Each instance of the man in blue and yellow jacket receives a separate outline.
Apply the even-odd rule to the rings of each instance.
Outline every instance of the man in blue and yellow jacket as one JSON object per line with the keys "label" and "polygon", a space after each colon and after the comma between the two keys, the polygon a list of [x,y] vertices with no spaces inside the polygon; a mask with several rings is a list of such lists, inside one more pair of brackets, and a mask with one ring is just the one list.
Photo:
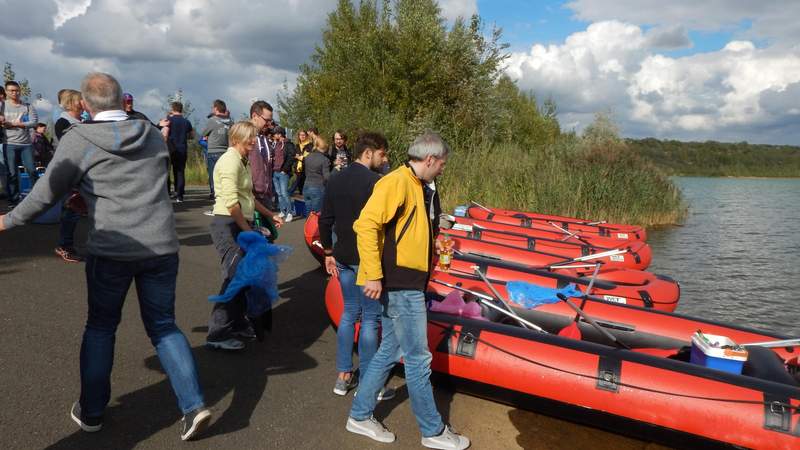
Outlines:
{"label": "man in blue and yellow jacket", "polygon": [[427,343],[427,313],[424,293],[430,272],[434,239],[433,223],[438,213],[434,179],[443,172],[450,149],[437,133],[426,132],[415,140],[408,150],[409,161],[377,182],[370,197],[353,226],[356,236],[360,262],[357,284],[362,285],[366,296],[382,303],[382,343],[361,378],[359,391],[354,399],[346,427],[348,431],[364,435],[381,442],[393,442],[396,437],[372,416],[378,395],[394,365],[402,358],[404,362],[407,386],[412,408],[422,435],[422,446],[440,449],[465,449],[470,445],[469,439],[456,433],[444,424],[436,407],[429,378],[432,357]]}

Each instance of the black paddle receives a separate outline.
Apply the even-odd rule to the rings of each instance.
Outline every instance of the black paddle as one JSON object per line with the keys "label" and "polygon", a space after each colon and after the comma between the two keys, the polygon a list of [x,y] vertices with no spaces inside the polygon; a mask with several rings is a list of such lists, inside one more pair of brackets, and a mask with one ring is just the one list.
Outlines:
{"label": "black paddle", "polygon": [[571,301],[562,293],[556,293],[557,297],[569,305],[579,315],[603,335],[614,343],[623,348],[631,350],[631,347],[620,341],[612,334],[603,328],[593,319],[589,316],[580,308]]}

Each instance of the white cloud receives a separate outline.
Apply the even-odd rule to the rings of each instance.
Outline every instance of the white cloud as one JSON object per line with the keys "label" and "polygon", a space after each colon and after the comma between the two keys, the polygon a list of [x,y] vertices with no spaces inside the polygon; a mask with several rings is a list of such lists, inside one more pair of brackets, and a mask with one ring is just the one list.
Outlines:
{"label": "white cloud", "polygon": [[458,18],[469,19],[473,14],[477,14],[478,12],[477,0],[439,0],[439,6],[445,19],[451,22],[455,21]]}
{"label": "white cloud", "polygon": [[[134,94],[136,108],[154,118],[161,116],[166,96],[180,87],[197,110],[196,118],[202,118],[215,97],[224,99],[237,117],[248,110],[251,98],[256,97],[275,103],[277,94],[284,81],[294,84],[299,64],[309,59],[328,15],[336,6],[336,0],[90,0],[26,0],[26,6],[20,14],[0,14],[0,46],[3,60],[13,63],[19,78],[29,80],[34,93],[43,93],[46,99],[54,99],[56,91],[66,87],[77,88],[82,77],[89,71],[105,71],[117,77],[125,90]],[[10,11],[17,7],[7,5],[8,0],[0,0],[0,11]]]}
{"label": "white cloud", "polygon": [[[770,39],[777,45],[792,46],[800,40],[800,29],[797,25],[797,19],[800,15],[800,3],[796,0],[669,0],[572,0],[565,6],[574,11],[577,19],[591,22],[614,20],[649,26],[654,25],[682,26],[688,29],[707,31],[733,31],[740,35],[736,38],[747,39]],[[751,24],[749,29],[739,30],[744,25]]]}
{"label": "white cloud", "polygon": [[63,25],[67,20],[81,15],[85,13],[92,1],[93,0],[55,0],[58,10],[57,14],[54,18],[54,26],[57,28]]}
{"label": "white cloud", "polygon": [[[722,50],[681,57],[672,57],[654,52],[654,47],[664,47],[663,39],[654,39],[652,30],[646,33],[638,26],[617,21],[604,21],[591,24],[585,31],[572,34],[560,45],[534,45],[527,53],[513,53],[505,71],[525,89],[532,89],[540,96],[552,96],[558,105],[562,124],[579,122],[578,129],[588,124],[594,112],[610,109],[620,118],[623,132],[629,135],[669,137],[697,139],[750,140],[756,142],[784,142],[798,136],[798,131],[789,126],[788,116],[798,117],[787,103],[779,101],[780,93],[800,94],[800,46],[789,49],[777,46],[758,48],[750,41],[732,41]],[[685,31],[670,32],[666,35],[679,36]]]}

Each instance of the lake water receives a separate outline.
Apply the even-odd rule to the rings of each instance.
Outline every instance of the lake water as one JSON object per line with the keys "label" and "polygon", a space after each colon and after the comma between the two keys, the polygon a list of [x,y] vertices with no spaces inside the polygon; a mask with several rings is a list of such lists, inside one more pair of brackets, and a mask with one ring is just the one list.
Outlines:
{"label": "lake water", "polygon": [[690,208],[684,226],[648,230],[648,241],[654,251],[650,271],[671,276],[681,283],[681,299],[676,312],[748,326],[800,337],[800,179],[756,179],[676,177],[675,181],[681,189]]}

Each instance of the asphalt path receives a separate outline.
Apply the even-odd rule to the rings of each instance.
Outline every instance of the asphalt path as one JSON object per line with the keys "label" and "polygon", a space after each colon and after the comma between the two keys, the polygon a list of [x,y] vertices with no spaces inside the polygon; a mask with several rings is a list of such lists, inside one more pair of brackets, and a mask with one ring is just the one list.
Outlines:
{"label": "asphalt path", "polygon": [[[0,449],[236,449],[421,449],[419,432],[411,410],[401,371],[389,381],[399,396],[378,406],[376,416],[398,436],[394,444],[379,444],[344,430],[352,394],[342,398],[331,393],[335,376],[335,336],[324,307],[323,295],[326,276],[304,246],[301,221],[291,222],[281,230],[279,242],[294,247],[292,257],[280,267],[280,300],[274,310],[274,326],[264,342],[252,342],[240,353],[213,352],[204,347],[210,305],[206,296],[217,292],[221,279],[217,258],[207,230],[211,218],[201,213],[211,206],[202,191],[192,191],[184,204],[175,204],[177,230],[181,245],[176,307],[178,324],[189,340],[196,358],[207,404],[214,414],[210,428],[194,442],[181,443],[178,434],[180,415],[170,387],[139,318],[135,289],[130,290],[117,334],[111,398],[102,432],[90,434],[79,431],[67,412],[79,394],[79,349],[86,313],[84,264],[64,262],[53,253],[58,233],[58,225],[31,225],[0,233],[0,433]],[[447,385],[437,383],[434,390],[439,411],[454,428],[472,438],[474,449],[654,449],[662,447],[452,391]],[[86,223],[82,221],[78,230],[78,243],[85,243]]]}

